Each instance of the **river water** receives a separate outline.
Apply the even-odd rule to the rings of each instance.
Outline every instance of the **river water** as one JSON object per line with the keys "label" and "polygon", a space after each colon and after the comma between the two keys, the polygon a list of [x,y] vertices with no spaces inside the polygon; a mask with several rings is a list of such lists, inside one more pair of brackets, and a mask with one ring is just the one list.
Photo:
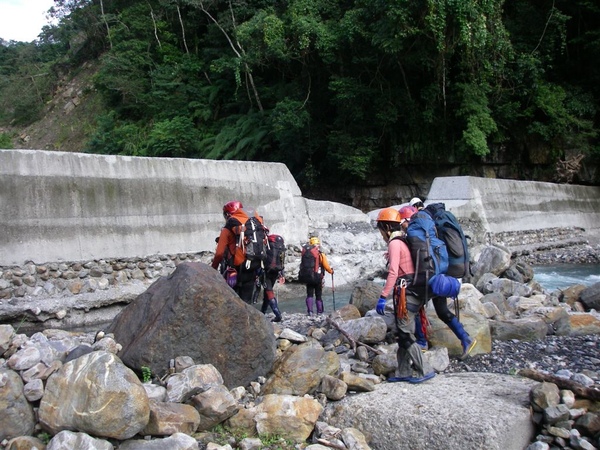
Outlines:
{"label": "river water", "polygon": [[[577,284],[581,284],[589,286],[600,281],[600,265],[596,264],[557,264],[559,265],[538,266],[534,266],[534,279],[548,291],[552,291],[565,288]],[[330,312],[345,305],[349,302],[352,291],[351,289],[342,289],[336,288],[334,293],[330,288],[325,287],[323,293],[323,297],[325,312]],[[280,301],[280,308],[282,312],[291,313],[306,313],[305,296],[300,297],[287,299]],[[383,286],[384,280],[375,280]],[[260,309],[261,303],[254,305]],[[268,312],[272,312],[269,307]]]}
{"label": "river water", "polygon": [[600,264],[557,264],[559,265],[538,266],[534,266],[534,279],[542,285],[546,289],[550,291],[561,289],[577,284],[581,284],[589,286],[600,281]]}
{"label": "river water", "polygon": [[[325,312],[328,313],[349,303],[352,289],[341,289],[336,287],[335,292],[330,288],[324,287],[322,296]],[[287,298],[278,302],[281,311],[287,313],[306,313],[307,311],[305,300],[305,296],[300,297]],[[255,306],[260,309],[262,303],[260,300]],[[316,304],[312,307],[316,313]],[[268,313],[272,312],[270,308],[268,308]]]}

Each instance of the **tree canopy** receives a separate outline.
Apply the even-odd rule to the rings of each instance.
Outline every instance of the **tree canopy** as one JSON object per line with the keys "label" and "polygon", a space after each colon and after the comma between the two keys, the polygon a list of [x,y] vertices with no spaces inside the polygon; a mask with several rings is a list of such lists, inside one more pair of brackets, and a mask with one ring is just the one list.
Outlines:
{"label": "tree canopy", "polygon": [[359,183],[375,178],[387,182],[398,167],[414,164],[456,164],[464,166],[501,159],[530,168],[537,164],[552,164],[574,151],[596,159],[600,154],[598,141],[600,86],[600,18],[600,7],[594,0],[226,0],[56,0],[51,12],[58,24],[46,27],[35,43],[0,42],[0,122],[25,124],[37,120],[60,77],[92,59],[101,63],[93,84],[102,97],[103,109],[84,151],[128,155],[252,160],[285,162],[301,185],[307,187],[326,182],[334,184]]}

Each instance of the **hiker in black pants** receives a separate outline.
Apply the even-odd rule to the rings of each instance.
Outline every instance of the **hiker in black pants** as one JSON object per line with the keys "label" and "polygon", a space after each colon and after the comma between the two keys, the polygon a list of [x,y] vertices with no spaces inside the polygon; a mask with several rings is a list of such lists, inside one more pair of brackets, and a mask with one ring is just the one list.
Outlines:
{"label": "hiker in black pants", "polygon": [[[448,326],[460,341],[463,351],[460,357],[461,360],[467,359],[477,343],[476,339],[470,336],[456,316],[449,310],[446,297],[441,297],[437,296],[432,298],[432,302],[437,316],[441,320]],[[401,208],[399,212],[402,218],[407,219],[404,225],[405,229],[411,216],[418,210],[422,210],[430,214],[425,208],[423,203],[420,199],[416,197],[410,200],[410,205]],[[421,347],[423,342],[427,343],[425,335],[421,332],[417,339]]]}
{"label": "hiker in black pants", "polygon": [[278,281],[282,284],[286,281],[282,271],[264,270],[261,276],[262,284],[264,289],[263,302],[261,308],[261,313],[266,314],[269,305],[276,317],[271,322],[282,322],[282,316],[278,306],[278,302],[274,291],[274,287]]}
{"label": "hiker in black pants", "polygon": [[320,248],[320,239],[316,236],[311,236],[308,244],[303,245],[298,281],[306,284],[306,300],[307,314],[310,316],[314,315],[313,303],[316,299],[316,307],[318,316],[324,312],[324,306],[322,297],[324,273],[327,272],[333,275],[334,271],[330,266],[327,258]]}
{"label": "hiker in black pants", "polygon": [[243,209],[243,204],[239,201],[230,201],[223,206],[223,216],[225,220],[225,224],[222,228],[218,239],[214,257],[211,264],[214,269],[218,270],[221,262],[225,260],[226,266],[235,270],[236,281],[233,288],[241,299],[246,303],[251,304],[253,299],[253,293],[256,285],[257,267],[255,264],[251,265],[246,264],[245,256],[237,244],[241,226],[248,220],[249,216]]}

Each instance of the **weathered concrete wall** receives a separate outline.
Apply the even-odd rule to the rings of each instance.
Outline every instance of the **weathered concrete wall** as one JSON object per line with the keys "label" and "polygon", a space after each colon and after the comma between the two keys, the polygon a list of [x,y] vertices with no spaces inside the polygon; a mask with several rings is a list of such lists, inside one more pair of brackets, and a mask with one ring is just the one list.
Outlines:
{"label": "weathered concrete wall", "polygon": [[592,187],[541,182],[518,181],[464,176],[436,178],[432,184],[426,203],[443,202],[459,218],[471,219],[481,222],[485,230],[492,233],[531,230],[562,227],[580,227],[592,233],[600,233],[600,187]]}
{"label": "weathered concrete wall", "polygon": [[216,238],[223,223],[222,204],[237,198],[247,207],[255,208],[263,215],[272,232],[285,235],[289,244],[306,240],[309,229],[309,208],[296,182],[285,165],[274,163],[113,156],[31,150],[0,150],[0,266],[18,265],[28,261],[38,263],[64,261],[83,261],[104,258],[207,251],[214,251]]}

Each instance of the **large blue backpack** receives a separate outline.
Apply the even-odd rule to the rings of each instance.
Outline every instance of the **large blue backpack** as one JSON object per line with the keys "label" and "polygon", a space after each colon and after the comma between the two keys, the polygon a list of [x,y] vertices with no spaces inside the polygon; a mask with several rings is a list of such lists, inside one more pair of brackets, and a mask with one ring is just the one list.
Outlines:
{"label": "large blue backpack", "polygon": [[457,219],[451,212],[446,210],[444,203],[434,203],[426,206],[425,211],[429,213],[434,220],[437,231],[438,237],[446,243],[448,253],[449,265],[447,273],[449,275],[458,278],[471,275],[470,270],[470,259],[467,238],[464,233],[462,228]]}
{"label": "large blue backpack", "polygon": [[445,243],[437,237],[435,223],[430,215],[424,211],[419,211],[412,216],[406,231],[407,235],[406,239],[415,267],[415,275],[413,281],[413,286],[426,286],[429,281],[434,275],[445,274],[448,269],[448,254]]}

